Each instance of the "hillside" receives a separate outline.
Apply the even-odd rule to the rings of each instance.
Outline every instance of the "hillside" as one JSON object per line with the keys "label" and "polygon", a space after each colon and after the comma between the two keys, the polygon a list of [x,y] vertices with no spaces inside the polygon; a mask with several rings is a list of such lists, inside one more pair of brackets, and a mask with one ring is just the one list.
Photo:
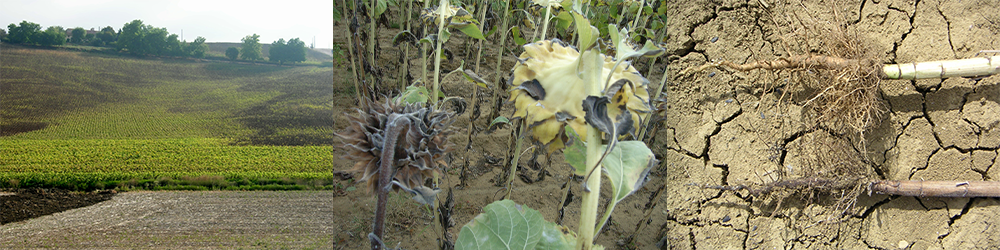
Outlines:
{"label": "hillside", "polygon": [[[103,123],[114,117],[141,118],[122,125],[137,126],[151,129],[126,134],[128,138],[201,137],[224,138],[249,142],[260,141],[261,130],[293,137],[298,133],[316,129],[329,130],[332,123],[330,116],[332,71],[328,68],[271,67],[220,63],[193,63],[186,60],[146,60],[76,52],[58,51],[5,45],[2,87],[5,91],[0,96],[0,123],[4,135],[11,135],[44,127],[41,131],[14,136],[20,138],[61,138],[67,129],[84,129],[84,122]],[[85,128],[86,133],[73,133],[73,138],[114,139],[116,133],[122,133],[128,129],[103,126]],[[330,144],[324,138],[313,143]],[[273,142],[264,144],[303,144]]]}
{"label": "hillside", "polygon": [[[233,47],[240,48],[242,43],[206,43],[209,47],[209,51],[205,54],[223,57],[225,56],[225,52],[229,47]],[[334,58],[329,54],[310,49],[306,49],[306,58],[307,62],[311,61],[318,62],[325,62],[330,61]],[[269,52],[270,44],[261,44],[262,46],[261,50],[262,54],[265,59],[269,56]]]}
{"label": "hillside", "polygon": [[140,59],[124,56],[37,48],[4,44],[0,84],[0,158],[0,188],[19,187],[57,187],[87,189],[115,187],[153,189],[165,186],[177,188],[300,189],[317,185],[321,188],[330,184],[330,146],[333,141],[333,110],[342,110],[342,104],[333,103],[335,93],[346,93],[347,89],[333,87],[333,69],[329,67],[281,67],[224,63],[201,63],[187,59]]}

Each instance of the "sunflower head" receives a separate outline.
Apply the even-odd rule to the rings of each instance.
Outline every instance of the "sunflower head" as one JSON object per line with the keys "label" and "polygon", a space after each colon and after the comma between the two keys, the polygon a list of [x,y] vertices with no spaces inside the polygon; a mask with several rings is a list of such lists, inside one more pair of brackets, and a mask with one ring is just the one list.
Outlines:
{"label": "sunflower head", "polygon": [[429,27],[438,27],[438,18],[445,18],[446,27],[459,28],[476,23],[476,21],[470,12],[461,7],[452,5],[445,9],[443,14],[438,7],[427,8],[421,11],[421,20]]}
{"label": "sunflower head", "polygon": [[[350,125],[341,134],[335,134],[345,142],[342,146],[348,152],[345,158],[356,163],[350,171],[362,175],[361,181],[367,181],[368,189],[375,192],[380,174],[381,154],[383,150],[395,150],[394,159],[385,159],[393,162],[394,181],[399,183],[393,186],[394,190],[401,188],[412,190],[423,186],[427,178],[439,172],[438,167],[446,164],[442,159],[446,152],[450,151],[447,139],[451,132],[449,128],[453,115],[449,112],[437,111],[422,104],[404,104],[389,102],[382,104],[372,102],[368,105],[362,105],[362,109],[356,109],[357,116],[346,115],[350,120]],[[408,119],[411,123],[401,134],[394,148],[386,149],[384,144],[387,125],[392,119]]]}
{"label": "sunflower head", "polygon": [[[544,40],[525,45],[509,81],[512,86],[510,100],[514,103],[516,110],[513,117],[523,119],[527,122],[533,140],[548,147],[548,151],[552,152],[563,148],[567,139],[563,130],[567,124],[582,137],[586,137],[587,133],[583,103],[587,96],[584,81],[578,75],[578,59],[581,53],[575,48],[564,44],[558,40]],[[625,113],[630,114],[633,122],[632,128],[639,128],[642,123],[640,113],[650,113],[649,96],[647,89],[648,81],[632,66],[625,61],[613,70],[615,62],[612,58],[601,55],[604,60],[602,77],[612,76],[609,82],[601,80],[610,102],[607,106],[608,117],[614,118]]]}

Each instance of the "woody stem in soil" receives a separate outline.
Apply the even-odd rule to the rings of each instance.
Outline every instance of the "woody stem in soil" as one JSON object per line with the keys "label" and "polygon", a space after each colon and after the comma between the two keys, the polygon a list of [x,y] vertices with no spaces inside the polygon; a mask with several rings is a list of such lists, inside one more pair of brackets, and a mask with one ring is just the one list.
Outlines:
{"label": "woody stem in soil", "polygon": [[377,238],[371,240],[371,250],[381,249],[384,232],[384,225],[388,194],[392,177],[392,168],[394,161],[395,148],[398,140],[403,131],[409,128],[410,124],[409,120],[403,117],[393,114],[390,117],[386,125],[386,130],[380,159],[379,178],[376,190],[377,194],[377,203],[373,228],[373,233]]}

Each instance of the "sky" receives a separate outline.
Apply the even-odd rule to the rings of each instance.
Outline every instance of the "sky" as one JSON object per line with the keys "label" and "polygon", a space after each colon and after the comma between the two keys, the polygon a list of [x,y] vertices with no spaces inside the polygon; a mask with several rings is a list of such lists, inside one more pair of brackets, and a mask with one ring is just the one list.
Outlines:
{"label": "sky", "polygon": [[68,29],[78,27],[100,29],[109,25],[119,31],[126,23],[136,19],[142,20],[144,25],[167,29],[169,33],[181,36],[183,31],[183,39],[190,42],[199,36],[205,37],[207,42],[240,42],[243,37],[256,33],[260,36],[260,42],[269,44],[281,38],[288,40],[299,37],[308,47],[315,37],[316,48],[331,48],[333,42],[332,1],[302,0],[256,1],[215,0],[17,0],[0,0],[0,24],[5,31],[10,23],[18,24],[24,20],[39,24],[43,30],[50,26],[61,26]]}

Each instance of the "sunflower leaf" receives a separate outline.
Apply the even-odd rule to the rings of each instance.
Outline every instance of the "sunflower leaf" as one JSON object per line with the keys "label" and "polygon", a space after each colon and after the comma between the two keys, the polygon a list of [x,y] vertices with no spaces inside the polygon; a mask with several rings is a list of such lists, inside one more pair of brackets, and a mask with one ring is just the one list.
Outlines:
{"label": "sunflower leaf", "polygon": [[502,200],[491,203],[483,209],[484,213],[477,216],[471,221],[463,226],[455,243],[455,249],[575,249],[576,235],[567,229],[552,222],[546,221],[538,211],[525,206],[516,204],[510,200]]}

